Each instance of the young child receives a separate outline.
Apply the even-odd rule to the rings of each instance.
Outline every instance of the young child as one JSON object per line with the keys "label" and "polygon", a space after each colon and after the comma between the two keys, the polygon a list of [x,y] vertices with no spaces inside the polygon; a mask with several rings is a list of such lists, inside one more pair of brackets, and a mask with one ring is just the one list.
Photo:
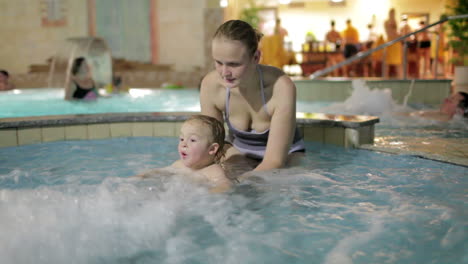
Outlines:
{"label": "young child", "polygon": [[9,90],[14,89],[14,85],[13,84],[9,82],[9,75],[8,71],[4,70],[0,70],[0,91],[5,91]]}
{"label": "young child", "polygon": [[[179,173],[186,174],[196,181],[208,183],[213,186],[212,191],[217,192],[221,192],[230,188],[231,182],[226,176],[224,171],[219,162],[224,154],[224,146],[225,132],[223,124],[215,118],[203,115],[194,115],[184,122],[181,128],[180,132],[178,148],[180,159],[168,167],[162,169],[174,169]],[[136,176],[144,178],[151,177],[154,173],[163,170],[161,169],[156,169]]]}

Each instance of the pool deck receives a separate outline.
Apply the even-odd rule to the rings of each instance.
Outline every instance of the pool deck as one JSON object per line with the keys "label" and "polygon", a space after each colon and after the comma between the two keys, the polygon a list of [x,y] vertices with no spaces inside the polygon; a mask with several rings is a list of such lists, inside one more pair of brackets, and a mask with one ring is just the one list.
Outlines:
{"label": "pool deck", "polygon": [[461,166],[468,167],[468,139],[464,138],[448,139],[449,138],[432,139],[428,141],[424,138],[417,138],[417,137],[404,142],[405,148],[403,148],[389,144],[383,140],[385,142],[378,142],[382,139],[377,138],[375,144],[365,144],[358,147],[364,149],[386,153],[401,155],[407,155],[420,157],[428,159],[453,164]]}

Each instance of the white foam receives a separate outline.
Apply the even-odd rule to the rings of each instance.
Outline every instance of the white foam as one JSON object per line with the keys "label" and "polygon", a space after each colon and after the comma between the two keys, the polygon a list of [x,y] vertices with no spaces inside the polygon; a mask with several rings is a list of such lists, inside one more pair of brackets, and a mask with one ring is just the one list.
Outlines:
{"label": "white foam", "polygon": [[356,79],[352,81],[352,94],[344,102],[336,103],[322,109],[320,110],[327,113],[338,114],[367,115],[380,116],[384,114],[393,112],[401,107],[393,101],[391,90],[387,88],[383,89],[371,89],[367,86],[365,81],[361,79]]}

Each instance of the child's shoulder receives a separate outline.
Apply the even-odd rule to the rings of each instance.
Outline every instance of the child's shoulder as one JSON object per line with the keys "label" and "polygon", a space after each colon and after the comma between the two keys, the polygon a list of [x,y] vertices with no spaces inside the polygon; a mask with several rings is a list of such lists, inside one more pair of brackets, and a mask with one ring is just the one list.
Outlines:
{"label": "child's shoulder", "polygon": [[207,180],[213,181],[228,180],[223,169],[220,164],[215,164],[217,163],[210,165],[198,171],[202,174],[204,175],[209,179]]}

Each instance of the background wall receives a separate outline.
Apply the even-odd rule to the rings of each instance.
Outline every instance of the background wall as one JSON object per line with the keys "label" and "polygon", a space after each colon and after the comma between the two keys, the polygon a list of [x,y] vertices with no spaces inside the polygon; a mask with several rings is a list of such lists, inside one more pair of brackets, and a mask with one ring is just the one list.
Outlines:
{"label": "background wall", "polygon": [[0,68],[6,69],[12,73],[23,73],[28,71],[29,64],[42,64],[46,62],[63,43],[64,39],[75,36],[86,36],[88,31],[86,1],[63,0],[63,11],[66,15],[66,23],[62,26],[43,26],[41,22],[43,11],[42,1],[36,0],[32,1],[28,0],[0,0],[0,34],[1,38],[0,59]]}
{"label": "background wall", "polygon": [[158,0],[158,6],[157,15],[159,19],[159,63],[164,64],[172,64],[176,70],[191,70],[195,67],[203,67],[205,55],[204,52],[204,38],[203,19],[205,4],[200,4],[201,1],[185,0],[170,1]]}
{"label": "background wall", "polygon": [[[114,27],[125,27],[120,30],[131,34],[132,30],[141,31],[135,23],[130,26],[126,24],[110,23],[118,18],[128,20],[135,15],[130,11],[110,17],[103,17],[103,12],[94,14],[97,22],[103,21],[109,25],[103,29],[102,25],[87,25],[94,20],[88,11],[89,5],[96,1],[96,6],[103,10],[107,4],[109,9],[118,12],[123,12],[114,6],[114,1],[104,0],[82,0],[78,1],[70,0],[0,0],[0,34],[2,38],[0,53],[0,68],[6,69],[13,74],[27,73],[31,64],[46,64],[48,58],[52,57],[68,37],[86,36],[90,35],[88,27],[95,30],[97,36],[106,37],[104,33]],[[156,50],[157,63],[172,65],[175,71],[189,71],[203,69],[206,65],[207,55],[205,47],[205,35],[222,22],[222,17],[215,14],[222,14],[218,1],[212,0],[170,0],[154,0],[156,3],[153,11],[156,17],[154,25],[141,25],[147,27],[155,26]],[[115,47],[123,47],[116,54],[130,54],[129,59],[150,62],[151,58],[147,48],[151,41],[150,37],[144,38],[132,38],[124,46],[116,44]],[[60,3],[66,22],[61,26],[43,26],[41,22],[44,11],[45,2],[55,2]],[[132,3],[132,0],[119,0],[120,6],[127,6]],[[150,58],[142,58],[138,56],[139,47],[144,47],[144,56]],[[205,24],[207,19],[204,15],[208,15],[210,23]],[[92,12],[100,11],[91,7]],[[120,40],[114,36],[115,41]]]}
{"label": "background wall", "polygon": [[[2,38],[0,53],[0,68],[4,68],[13,73],[27,73],[31,64],[45,64],[47,59],[51,57],[67,37],[88,36],[89,21],[94,21],[89,19],[88,4],[94,2],[113,2],[101,0],[76,1],[70,0],[0,0],[0,34]],[[210,66],[211,60],[209,41],[214,30],[223,20],[218,0],[154,0],[156,4],[153,11],[156,18],[153,26],[156,33],[155,37],[157,63],[172,65],[176,71],[192,71],[203,70]],[[395,7],[399,18],[401,13],[408,12],[429,13],[431,22],[436,21],[444,9],[446,0],[348,0],[345,7],[330,7],[327,0],[320,0],[292,1],[297,5],[278,5],[278,0],[258,0],[256,5],[269,7],[273,5],[278,8],[278,13],[283,25],[289,32],[296,50],[300,49],[300,45],[304,40],[307,31],[312,31],[318,39],[322,39],[329,28],[329,20],[335,19],[339,30],[344,29],[346,19],[351,18],[354,24],[360,31],[362,36],[366,35],[366,25],[374,20],[378,33],[383,33],[383,22],[386,18],[390,7]],[[41,22],[44,12],[43,7],[45,2],[58,2],[63,6],[66,22],[63,26],[43,26]],[[224,19],[237,18],[241,10],[249,5],[249,0],[229,0],[229,5],[224,11]],[[152,40],[133,39],[136,42],[143,41],[147,42]],[[138,45],[134,45],[131,49],[137,49]]]}

